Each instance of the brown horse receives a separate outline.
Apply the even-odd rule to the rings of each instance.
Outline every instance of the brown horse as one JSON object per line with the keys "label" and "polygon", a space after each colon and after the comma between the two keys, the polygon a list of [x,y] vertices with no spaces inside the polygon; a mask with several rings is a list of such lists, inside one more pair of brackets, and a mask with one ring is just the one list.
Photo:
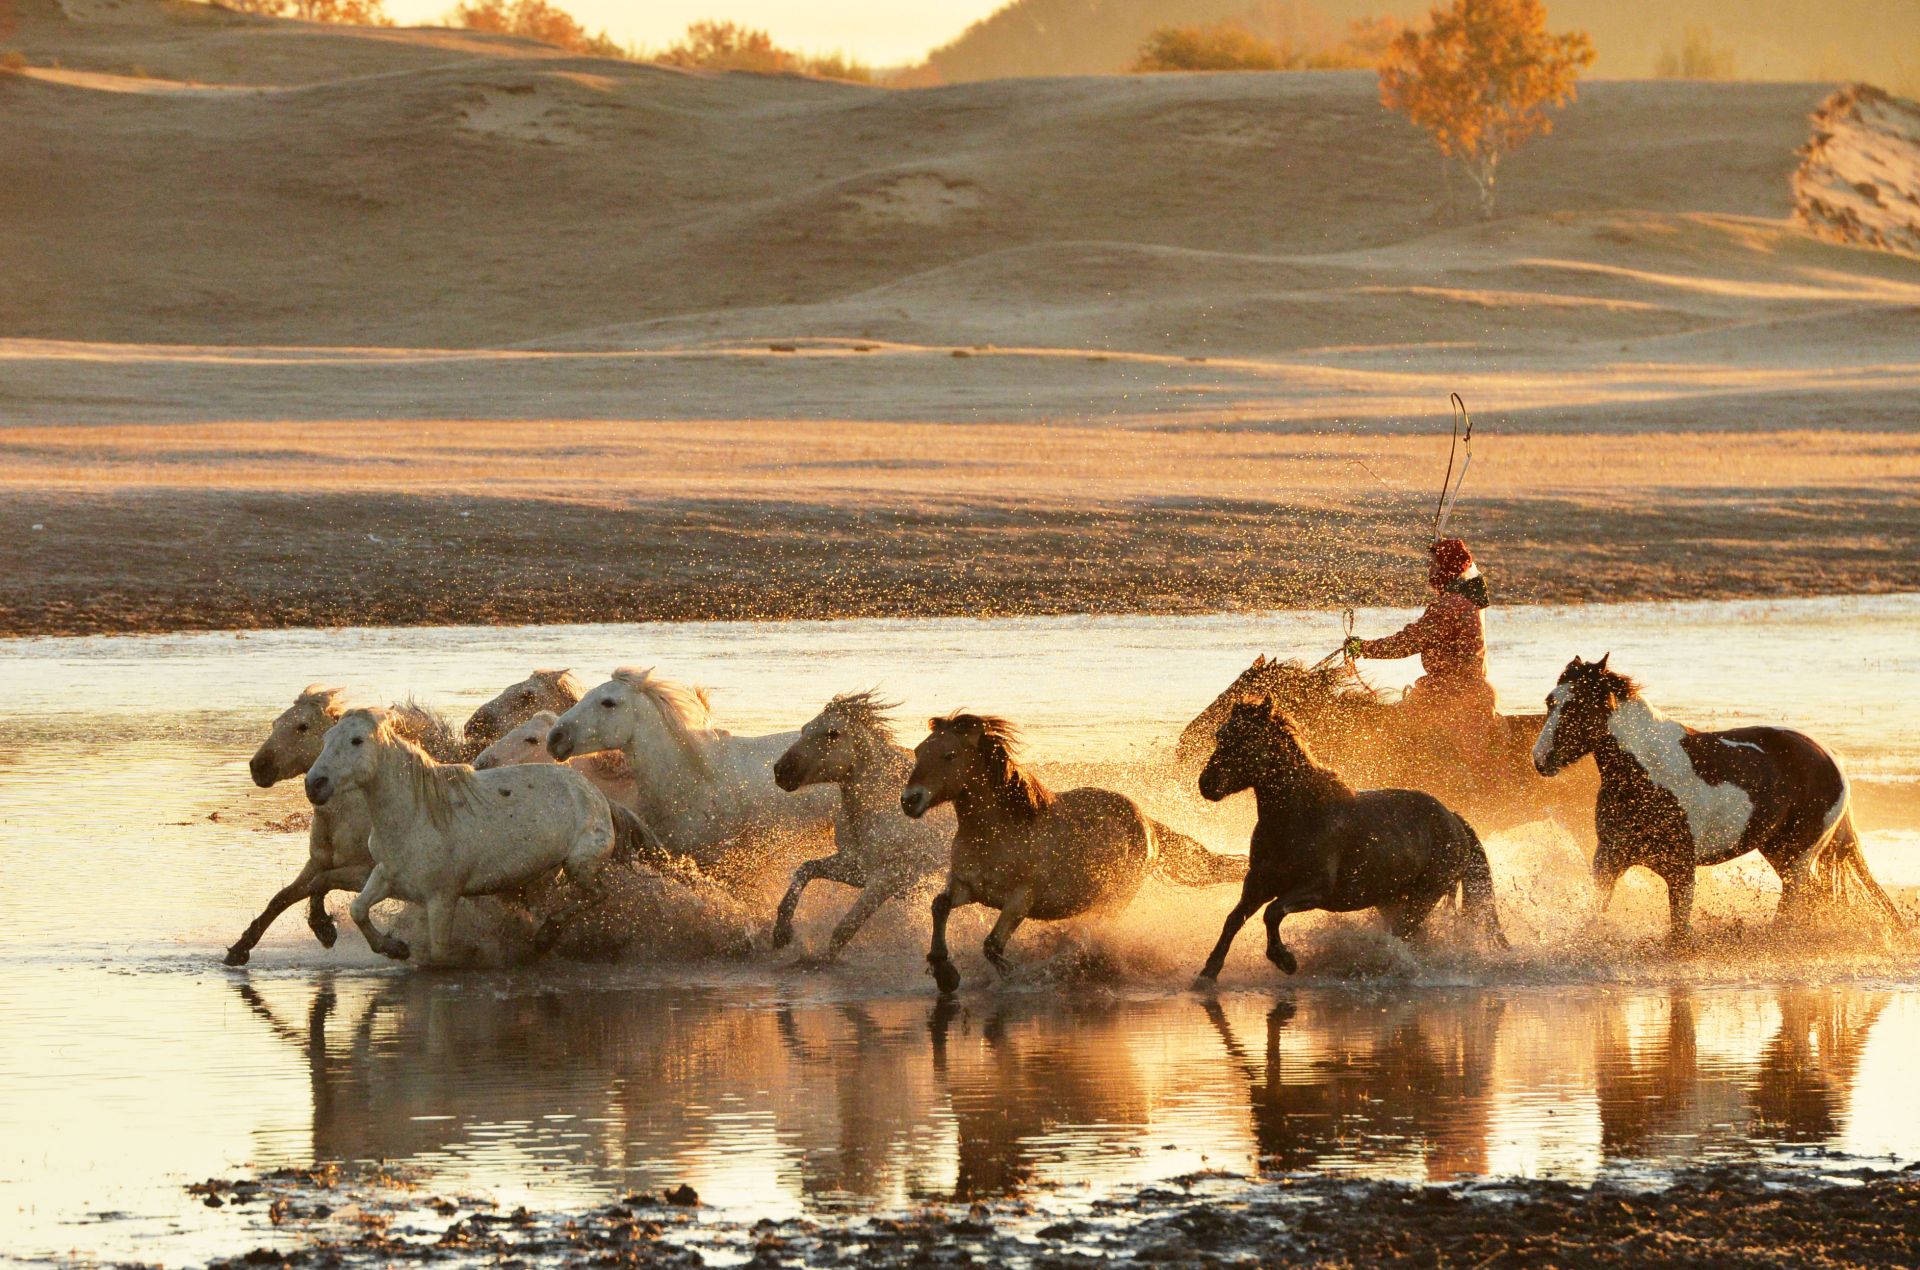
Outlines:
{"label": "brown horse", "polygon": [[1461,890],[1466,914],[1496,946],[1506,946],[1494,905],[1492,877],[1485,851],[1471,825],[1431,795],[1412,790],[1380,789],[1358,794],[1331,769],[1318,764],[1291,720],[1270,701],[1236,703],[1216,735],[1216,749],[1199,777],[1200,794],[1212,802],[1251,787],[1260,813],[1252,837],[1249,868],[1241,898],[1224,921],[1222,933],[1194,984],[1199,989],[1213,986],[1240,927],[1264,904],[1268,958],[1289,975],[1297,970],[1297,960],[1279,939],[1279,924],[1290,913],[1314,910],[1345,912],[1377,907],[1399,939],[1413,936],[1439,901]]}
{"label": "brown horse", "polygon": [[1635,681],[1610,669],[1606,655],[1597,662],[1570,661],[1547,700],[1549,712],[1531,757],[1544,776],[1554,776],[1591,753],[1600,774],[1594,813],[1597,847],[1592,867],[1602,909],[1623,872],[1641,864],[1667,881],[1670,907],[1669,940],[1680,944],[1689,938],[1696,870],[1758,851],[1783,882],[1779,911],[1789,915],[1806,902],[1857,899],[1896,930],[1904,928],[1902,916],[1868,871],[1852,816],[1849,781],[1833,756],[1810,736],[1778,727],[1744,727],[1721,732],[1701,732],[1666,717],[1643,698]]}
{"label": "brown horse", "polygon": [[1576,774],[1573,785],[1557,786],[1536,772],[1529,753],[1547,717],[1543,714],[1500,715],[1503,739],[1490,770],[1470,770],[1445,733],[1428,726],[1416,715],[1387,700],[1344,665],[1314,667],[1260,656],[1185,728],[1176,743],[1175,760],[1183,772],[1195,771],[1211,752],[1216,734],[1237,702],[1268,699],[1289,716],[1317,754],[1360,788],[1406,788],[1430,793],[1490,833],[1549,818],[1583,839],[1592,832],[1589,809],[1598,784],[1590,774]]}
{"label": "brown horse", "polygon": [[916,820],[939,805],[953,803],[958,825],[950,850],[948,882],[932,903],[933,931],[928,961],[942,994],[957,990],[961,979],[949,956],[945,931],[952,908],[978,902],[999,910],[1001,915],[984,943],[985,956],[1003,975],[1009,971],[1004,948],[1024,919],[1060,920],[1095,911],[1116,912],[1130,902],[1150,870],[1182,885],[1205,885],[1238,877],[1243,866],[1236,858],[1216,856],[1189,838],[1156,828],[1133,800],[1117,792],[1089,787],[1054,793],[1017,762],[1018,731],[1005,719],[961,713],[931,720],[929,736],[917,747],[900,808]]}

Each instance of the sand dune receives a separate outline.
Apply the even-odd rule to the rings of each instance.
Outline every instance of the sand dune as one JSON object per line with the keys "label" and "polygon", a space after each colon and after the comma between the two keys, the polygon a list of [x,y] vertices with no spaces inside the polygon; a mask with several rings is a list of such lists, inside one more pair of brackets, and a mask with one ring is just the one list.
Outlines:
{"label": "sand dune", "polygon": [[[1508,569],[1522,598],[1917,586],[1911,438],[1920,364],[1920,260],[1820,240],[1794,222],[1791,179],[1821,85],[1594,82],[1556,130],[1510,163],[1499,220],[1478,222],[1419,134],[1379,109],[1365,73],[1030,79],[898,92],[797,78],[704,74],[587,59],[474,33],[316,27],[146,0],[24,0],[18,41],[33,67],[0,80],[0,268],[0,535],[28,546],[0,588],[0,628],[97,629],[150,623],[615,615],[637,595],[652,613],[867,612],[924,607],[1171,607],[1326,599],[1405,553],[1420,465],[1456,388],[1482,421],[1486,501],[1473,528],[1494,550],[1634,560],[1595,580],[1540,561]],[[445,596],[354,590],[352,569],[320,557],[411,523],[445,525],[421,569],[445,571]],[[180,517],[212,527],[195,556],[111,548]],[[820,531],[835,541],[835,581],[811,586],[792,543]],[[463,542],[462,493],[484,489],[498,533]],[[1093,551],[1070,585],[1047,582],[1064,531]],[[615,593],[533,574],[564,557],[571,577],[615,578]],[[1282,457],[1248,455],[1246,436],[1292,437]],[[964,585],[940,573],[951,554],[972,561]],[[1393,498],[1355,465],[1396,473]]]}

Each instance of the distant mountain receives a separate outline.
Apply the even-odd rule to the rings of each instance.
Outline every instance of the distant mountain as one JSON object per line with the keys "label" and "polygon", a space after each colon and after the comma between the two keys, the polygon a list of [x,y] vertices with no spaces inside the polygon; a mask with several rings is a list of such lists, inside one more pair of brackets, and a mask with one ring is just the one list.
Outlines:
{"label": "distant mountain", "polygon": [[[1739,78],[1779,80],[1866,79],[1908,92],[1920,83],[1920,0],[1548,0],[1553,28],[1581,28],[1592,34],[1599,55],[1594,75],[1623,78],[1649,77],[1662,51],[1679,47],[1689,27],[1710,27],[1716,42],[1733,50]],[[1432,7],[1430,0],[1014,0],[928,56],[927,77],[952,82],[1027,76],[1118,73],[1129,68],[1147,35],[1159,27],[1234,21],[1267,38],[1298,43],[1335,36],[1352,20],[1383,15],[1415,22]]]}

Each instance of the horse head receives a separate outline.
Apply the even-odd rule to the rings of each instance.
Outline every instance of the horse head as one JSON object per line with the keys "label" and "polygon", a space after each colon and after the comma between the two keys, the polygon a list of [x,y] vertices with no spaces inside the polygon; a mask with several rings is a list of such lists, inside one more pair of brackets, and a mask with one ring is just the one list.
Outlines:
{"label": "horse head", "polygon": [[1621,703],[1636,694],[1639,686],[1631,679],[1609,669],[1610,653],[1595,662],[1587,662],[1576,656],[1569,662],[1546,699],[1548,713],[1532,752],[1533,767],[1543,776],[1552,776],[1594,751],[1606,737],[1610,718]]}
{"label": "horse head", "polygon": [[1230,705],[1224,722],[1216,730],[1213,751],[1198,779],[1199,792],[1210,801],[1219,801],[1242,790],[1276,780],[1283,780],[1311,769],[1320,770],[1295,721],[1271,697],[1245,698]]}
{"label": "horse head", "polygon": [[345,711],[344,690],[315,684],[305,688],[291,705],[276,718],[267,737],[249,761],[249,769],[254,783],[262,789],[307,772],[320,755],[325,737]]}
{"label": "horse head", "polygon": [[937,806],[959,798],[990,798],[1002,803],[1010,810],[1033,812],[1045,807],[1053,796],[1018,763],[1019,730],[1004,718],[958,712],[929,720],[929,734],[914,750],[914,765],[901,798],[902,812],[917,820]]}
{"label": "horse head", "polygon": [[775,783],[788,793],[812,784],[835,784],[856,778],[867,768],[875,751],[896,744],[888,713],[899,704],[883,700],[876,690],[836,695],[818,715],[802,727],[800,736],[776,761],[773,771]]}
{"label": "horse head", "polygon": [[552,711],[542,710],[506,732],[473,759],[472,766],[478,770],[517,765],[555,762],[547,749],[547,737],[559,718]]}
{"label": "horse head", "polygon": [[549,754],[561,762],[575,755],[609,750],[644,751],[662,761],[675,753],[703,777],[708,771],[702,736],[710,726],[709,704],[704,690],[686,687],[657,677],[651,669],[621,668],[607,682],[583,695],[580,701],[561,715],[545,740]]}
{"label": "horse head", "polygon": [[315,807],[323,806],[340,791],[360,787],[371,777],[379,762],[378,751],[382,744],[391,744],[395,740],[390,724],[391,712],[378,708],[362,708],[346,712],[328,732],[319,756],[305,775],[305,793]]}
{"label": "horse head", "polygon": [[1175,762],[1187,768],[1203,761],[1214,748],[1215,737],[1236,703],[1265,698],[1289,714],[1314,718],[1327,708],[1349,698],[1371,698],[1371,694],[1358,690],[1342,668],[1309,668],[1297,660],[1283,660],[1260,655],[1182,730],[1175,747]]}
{"label": "horse head", "polygon": [[536,669],[526,678],[508,687],[473,712],[464,725],[464,734],[470,746],[489,746],[506,732],[538,712],[545,711],[558,715],[576,705],[583,695],[583,686],[569,669]]}

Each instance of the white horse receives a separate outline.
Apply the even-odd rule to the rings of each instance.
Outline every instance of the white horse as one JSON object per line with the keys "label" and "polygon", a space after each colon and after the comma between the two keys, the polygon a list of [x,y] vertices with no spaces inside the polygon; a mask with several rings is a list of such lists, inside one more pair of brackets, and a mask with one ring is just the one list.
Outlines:
{"label": "white horse", "polygon": [[524,679],[508,687],[473,712],[464,724],[464,737],[475,753],[499,740],[503,734],[540,711],[549,712],[557,716],[579,702],[585,686],[568,669],[535,669]]}
{"label": "white horse", "polygon": [[[323,947],[332,948],[338,931],[324,904],[330,890],[359,891],[375,864],[366,846],[372,823],[363,798],[356,794],[336,799],[326,807],[316,809],[309,832],[309,857],[294,881],[280,890],[226,953],[226,965],[244,965],[264,933],[282,912],[305,899],[308,903],[308,924]],[[248,764],[253,781],[262,788],[306,774],[321,753],[325,738],[346,711],[343,690],[314,684],[302,690],[293,704],[276,718],[269,733]],[[444,719],[411,700],[392,707],[393,730],[445,761],[459,757],[461,745]]]}
{"label": "white horse", "polygon": [[706,693],[659,678],[651,670],[621,669],[563,714],[547,736],[548,752],[560,760],[605,749],[624,752],[637,782],[637,813],[668,851],[687,854],[703,867],[710,867],[730,844],[784,832],[822,831],[831,824],[837,798],[824,786],[788,796],[774,783],[772,765],[799,736],[797,732],[740,738],[712,728]]}
{"label": "white horse", "polygon": [[[553,711],[542,710],[502,735],[473,759],[472,766],[478,771],[518,765],[559,763],[547,749],[547,737],[559,718]],[[638,805],[638,788],[630,766],[617,751],[574,756],[566,763],[587,778],[610,802],[631,810]]]}
{"label": "white horse", "polygon": [[774,779],[781,788],[792,792],[815,786],[838,786],[839,806],[835,818],[835,851],[831,856],[804,862],[795,871],[777,911],[771,937],[772,948],[779,949],[791,942],[793,918],[806,886],[819,879],[859,888],[861,892],[831,934],[827,956],[836,956],[874,913],[891,898],[902,895],[944,870],[956,822],[949,808],[914,821],[901,808],[901,795],[914,764],[914,753],[898,744],[887,712],[894,707],[870,691],[838,695],[801,729],[799,738],[775,764]]}
{"label": "white horse", "polygon": [[599,870],[616,843],[614,815],[606,799],[581,774],[565,766],[517,766],[478,772],[465,765],[439,763],[396,731],[392,714],[383,710],[353,710],[333,727],[305,781],[308,798],[318,809],[342,793],[360,791],[373,821],[368,846],[375,865],[352,905],[352,917],[374,950],[400,960],[410,956],[407,944],[375,928],[370,917],[373,906],[389,896],[425,905],[428,924],[428,961],[442,960],[448,951],[455,908],[461,897],[501,893],[524,886],[562,866],[578,893],[542,922],[535,945],[544,950],[568,921],[603,897]]}

